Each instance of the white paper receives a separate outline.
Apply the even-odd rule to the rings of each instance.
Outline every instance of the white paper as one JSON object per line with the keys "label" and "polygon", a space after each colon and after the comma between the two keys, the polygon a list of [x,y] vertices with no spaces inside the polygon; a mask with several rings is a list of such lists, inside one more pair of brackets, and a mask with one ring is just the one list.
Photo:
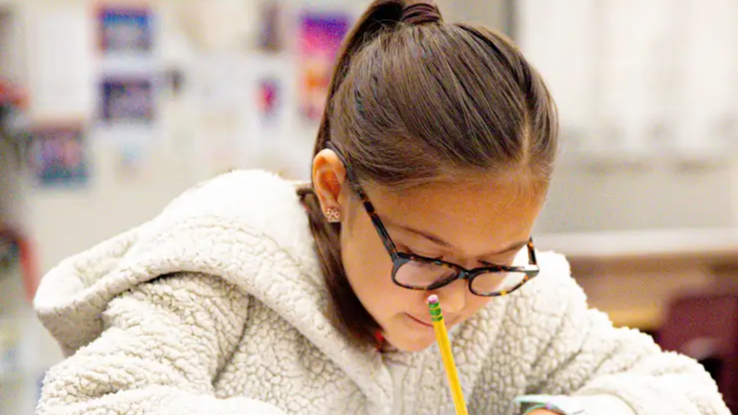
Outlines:
{"label": "white paper", "polygon": [[92,26],[88,11],[84,5],[66,5],[56,6],[49,5],[37,8],[34,15],[29,17],[34,23],[29,25],[30,83],[32,96],[31,105],[31,114],[41,118],[50,117],[54,118],[70,116],[89,118],[94,110],[93,54]]}

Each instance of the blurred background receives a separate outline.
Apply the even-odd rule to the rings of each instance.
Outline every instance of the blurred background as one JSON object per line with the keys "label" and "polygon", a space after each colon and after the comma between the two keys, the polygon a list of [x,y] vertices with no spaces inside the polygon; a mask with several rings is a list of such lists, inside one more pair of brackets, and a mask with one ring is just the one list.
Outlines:
{"label": "blurred background", "polygon": [[[176,195],[196,183],[235,168],[264,168],[294,179],[308,179],[311,151],[335,54],[342,37],[369,2],[353,0],[142,0],[128,1],[72,0],[0,0],[0,415],[32,414],[44,371],[62,358],[57,346],[35,319],[29,302],[40,277],[62,259],[153,217]],[[535,236],[539,249],[561,251],[570,257],[574,277],[582,284],[593,306],[608,312],[614,324],[646,330],[664,347],[697,357],[718,381],[727,402],[736,414],[737,362],[737,6],[736,0],[517,0],[439,0],[445,20],[483,23],[512,37],[548,83],[560,110],[562,150],[547,206],[537,225]]]}

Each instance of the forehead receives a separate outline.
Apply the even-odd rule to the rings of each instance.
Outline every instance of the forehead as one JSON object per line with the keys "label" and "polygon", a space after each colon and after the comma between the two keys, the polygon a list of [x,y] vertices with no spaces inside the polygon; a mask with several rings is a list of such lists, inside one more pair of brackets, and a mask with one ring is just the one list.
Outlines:
{"label": "forehead", "polygon": [[472,252],[481,249],[489,250],[495,246],[504,246],[513,241],[526,239],[529,235],[543,203],[544,190],[537,190],[532,185],[519,180],[497,179],[481,179],[477,180],[450,182],[434,182],[406,190],[395,190],[369,185],[366,190],[379,216],[393,223],[403,226],[430,232],[456,246]]}

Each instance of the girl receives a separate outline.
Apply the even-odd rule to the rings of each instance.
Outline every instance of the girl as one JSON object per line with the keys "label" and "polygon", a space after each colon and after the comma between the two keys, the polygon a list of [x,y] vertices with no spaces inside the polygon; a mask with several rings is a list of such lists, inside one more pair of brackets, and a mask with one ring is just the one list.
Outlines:
{"label": "girl", "polygon": [[509,41],[485,28],[463,24],[445,24],[433,4],[374,1],[347,38],[337,64],[316,143],[311,186],[299,186],[262,171],[239,171],[222,176],[184,193],[153,220],[61,263],[43,279],[34,302],[40,317],[69,357],[46,374],[38,414],[235,414],[254,415],[317,414],[450,414],[454,413],[425,300],[429,294],[437,294],[444,309],[465,398],[471,414],[728,414],[714,382],[695,360],[662,351],[645,334],[613,327],[604,314],[587,308],[584,294],[569,275],[567,261],[557,254],[536,252],[531,232],[546,196],[556,150],[557,121],[554,105],[540,77]]}

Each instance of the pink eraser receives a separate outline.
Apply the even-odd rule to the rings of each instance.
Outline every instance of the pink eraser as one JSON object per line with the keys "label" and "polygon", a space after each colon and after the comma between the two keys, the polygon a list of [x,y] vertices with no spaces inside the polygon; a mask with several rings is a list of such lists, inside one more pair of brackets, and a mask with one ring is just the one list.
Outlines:
{"label": "pink eraser", "polygon": [[427,298],[427,302],[430,304],[435,304],[439,303],[438,296],[436,295],[431,295]]}

